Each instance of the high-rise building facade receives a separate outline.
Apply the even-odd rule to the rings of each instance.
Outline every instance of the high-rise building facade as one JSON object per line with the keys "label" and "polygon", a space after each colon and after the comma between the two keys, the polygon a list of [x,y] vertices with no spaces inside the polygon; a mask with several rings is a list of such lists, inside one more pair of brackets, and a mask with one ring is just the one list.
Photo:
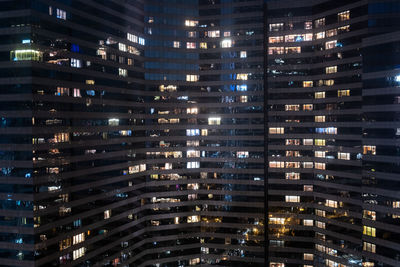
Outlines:
{"label": "high-rise building facade", "polygon": [[399,24],[396,20],[400,5],[399,1],[269,1],[267,9],[268,68],[267,72],[268,160],[268,180],[269,262],[272,267],[311,266],[400,266],[398,247],[398,184],[399,149],[397,132],[399,115],[397,84],[399,72],[398,36]]}
{"label": "high-rise building facade", "polygon": [[399,226],[400,214],[399,178],[400,94],[400,2],[395,0],[99,0],[5,0],[0,2],[0,193],[0,266],[190,266],[351,267],[375,267],[400,266]]}
{"label": "high-rise building facade", "polygon": [[132,0],[128,1],[44,0],[24,1],[1,1],[1,96],[2,108],[0,136],[1,144],[1,232],[0,257],[2,266],[185,266],[198,265],[259,266],[264,264],[264,146],[263,69],[263,1],[224,1],[186,0],[152,1]]}

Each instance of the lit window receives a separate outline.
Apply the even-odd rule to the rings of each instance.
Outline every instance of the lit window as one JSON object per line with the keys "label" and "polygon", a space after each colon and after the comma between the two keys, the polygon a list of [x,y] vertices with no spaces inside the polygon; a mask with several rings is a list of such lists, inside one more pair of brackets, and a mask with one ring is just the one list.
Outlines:
{"label": "lit window", "polygon": [[282,224],[282,226],[285,222],[285,218],[270,217],[269,220],[269,224]]}
{"label": "lit window", "polygon": [[350,11],[346,11],[338,13],[338,21],[340,22],[345,21],[350,19]]}
{"label": "lit window", "polygon": [[71,67],[80,68],[82,67],[81,62],[81,60],[79,59],[71,58]]}
{"label": "lit window", "polygon": [[303,139],[303,145],[313,145],[313,139]]}
{"label": "lit window", "polygon": [[345,25],[347,26],[338,27],[338,33],[340,33],[349,32],[350,30],[350,25]]}
{"label": "lit window", "polygon": [[367,226],[363,226],[363,234],[366,235],[374,237],[376,237],[376,228]]}
{"label": "lit window", "polygon": [[315,92],[315,99],[320,99],[325,98],[325,92]]}
{"label": "lit window", "polygon": [[236,80],[248,80],[248,74],[246,73],[238,73],[236,77]]}
{"label": "lit window", "polygon": [[200,168],[200,162],[196,161],[197,162],[187,162],[187,167],[188,169],[195,168]]}
{"label": "lit window", "polygon": [[201,49],[207,49],[207,43],[205,42],[201,42],[199,46]]}
{"label": "lit window", "polygon": [[269,128],[269,134],[284,134],[284,128],[282,127],[272,127],[274,128]]}
{"label": "lit window", "polygon": [[74,88],[73,93],[73,97],[81,97],[80,89]]}
{"label": "lit window", "polygon": [[304,24],[304,28],[305,30],[309,30],[312,29],[312,22],[310,21],[306,21]]}
{"label": "lit window", "polygon": [[290,172],[292,173],[285,173],[285,179],[292,180],[299,180],[300,178],[300,173]]}
{"label": "lit window", "polygon": [[269,167],[272,168],[284,168],[285,164],[285,162],[277,161],[270,161],[269,163]]}
{"label": "lit window", "polygon": [[326,144],[326,140],[324,139],[315,139],[315,145],[318,146],[325,146]]}
{"label": "lit window", "polygon": [[335,48],[337,44],[337,40],[333,40],[333,41],[326,42],[325,44],[325,48],[326,50]]}
{"label": "lit window", "polygon": [[284,23],[277,23],[273,24],[269,24],[269,31],[279,31],[284,30]]}
{"label": "lit window", "polygon": [[315,221],[315,226],[319,228],[324,229],[326,228],[326,224],[323,222],[319,221]]}
{"label": "lit window", "polygon": [[195,38],[197,36],[197,32],[195,31],[191,31],[187,32],[188,37],[191,38]]}
{"label": "lit window", "polygon": [[345,160],[350,160],[350,153],[348,153],[338,152],[338,159]]}
{"label": "lit window", "polygon": [[301,53],[301,47],[285,47],[285,54],[297,54]]}
{"label": "lit window", "polygon": [[219,117],[211,117],[209,118],[208,119],[208,125],[220,125],[221,123],[221,118]]}
{"label": "lit window", "polygon": [[326,154],[326,152],[324,151],[315,151],[314,153],[315,157],[321,158],[325,158]]}
{"label": "lit window", "polygon": [[269,37],[269,43],[280,43],[284,41],[284,37],[282,36],[277,36],[275,37]]}
{"label": "lit window", "polygon": [[225,32],[224,33],[224,37],[230,37],[231,36],[231,32],[229,31]]}
{"label": "lit window", "polygon": [[247,51],[240,51],[240,58],[247,58]]}
{"label": "lit window", "polygon": [[363,145],[363,154],[376,155],[376,146],[365,145],[364,147]]}
{"label": "lit window", "polygon": [[308,192],[312,192],[313,190],[313,185],[304,185],[303,187],[303,191]]}
{"label": "lit window", "polygon": [[185,20],[185,26],[192,27],[194,27],[198,25],[198,21],[194,20]]}
{"label": "lit window", "polygon": [[338,90],[338,97],[350,96],[350,90]]}
{"label": "lit window", "polygon": [[323,18],[315,20],[314,24],[315,26],[315,28],[319,28],[325,26],[325,18]]}
{"label": "lit window", "polygon": [[85,255],[85,251],[86,251],[85,247],[81,247],[83,248],[80,248],[76,250],[73,251],[73,260],[75,260]]}
{"label": "lit window", "polygon": [[400,208],[400,201],[393,201],[392,205],[394,209],[395,208]]}
{"label": "lit window", "polygon": [[338,35],[337,34],[337,29],[330,29],[332,30],[327,30],[326,33],[326,37],[330,37]]}
{"label": "lit window", "polygon": [[186,136],[199,136],[200,134],[200,130],[198,129],[187,129],[186,132]]}
{"label": "lit window", "polygon": [[303,81],[303,87],[313,87],[313,81]]}
{"label": "lit window", "polygon": [[59,87],[57,87],[57,93],[56,91],[55,95],[60,96],[69,96],[69,88]]}
{"label": "lit window", "polygon": [[119,76],[127,77],[128,76],[128,72],[127,69],[119,68],[118,70]]}
{"label": "lit window", "polygon": [[187,108],[187,114],[198,114],[198,108]]}
{"label": "lit window", "polygon": [[337,201],[331,200],[326,199],[325,206],[333,208],[337,208],[338,206],[338,205]]}
{"label": "lit window", "polygon": [[[376,219],[376,213],[375,211],[365,210],[363,212],[363,218],[373,220],[375,221]],[[393,204],[395,203],[394,201]],[[394,206],[393,208],[395,208]]]}
{"label": "lit window", "polygon": [[373,253],[376,253],[376,245],[368,242],[363,242],[363,250]]}
{"label": "lit window", "polygon": [[331,67],[326,67],[325,70],[326,74],[330,74],[338,72],[337,71],[337,66],[329,66]]}
{"label": "lit window", "polygon": [[268,50],[268,54],[271,55],[284,54],[284,47],[269,47]]}
{"label": "lit window", "polygon": [[57,8],[56,11],[56,16],[59,20],[60,19],[66,20],[66,11],[62,10]]}
{"label": "lit window", "polygon": [[285,162],[285,168],[300,168],[300,162]]}
{"label": "lit window", "polygon": [[187,158],[191,158],[200,157],[200,151],[196,150],[189,150],[185,153],[187,153]]}
{"label": "lit window", "polygon": [[308,168],[313,168],[314,165],[313,162],[303,162],[302,165],[303,163],[303,168],[307,169]]}
{"label": "lit window", "polygon": [[221,41],[221,47],[224,48],[228,48],[232,47],[232,40],[228,39]]}
{"label": "lit window", "polygon": [[306,226],[313,226],[313,220],[308,219],[304,219],[303,221],[303,225]]}
{"label": "lit window", "polygon": [[237,151],[236,156],[238,158],[249,158],[249,152],[247,151]]}
{"label": "lit window", "polygon": [[323,31],[324,32],[319,32],[315,34],[315,39],[321,39],[325,38],[325,32]]}
{"label": "lit window", "polygon": [[180,48],[180,42],[178,41],[174,41],[173,43],[173,47],[176,48]]}
{"label": "lit window", "polygon": [[300,105],[285,105],[285,111],[299,111],[300,107]]}
{"label": "lit window", "polygon": [[315,165],[315,169],[324,170],[326,169],[326,163],[324,163],[316,162]]}
{"label": "lit window", "polygon": [[187,42],[186,48],[189,49],[195,49],[196,47],[196,43],[194,42]]}
{"label": "lit window", "polygon": [[317,209],[316,208],[315,212],[317,216],[324,217],[326,216],[326,211]]}
{"label": "lit window", "polygon": [[104,219],[109,219],[111,216],[111,210],[108,210],[104,211]]}
{"label": "lit window", "polygon": [[197,82],[199,78],[199,76],[197,75],[186,75],[186,81],[191,82]]}
{"label": "lit window", "polygon": [[313,104],[303,104],[303,110],[308,111],[312,111],[313,109]]}
{"label": "lit window", "polygon": [[300,202],[300,196],[285,196],[285,202]]}
{"label": "lit window", "polygon": [[118,126],[119,124],[119,119],[115,118],[112,118],[108,120],[108,125],[111,126]]}
{"label": "lit window", "polygon": [[219,30],[216,30],[212,31],[208,31],[207,36],[211,38],[216,38],[220,37],[220,32]]}
{"label": "lit window", "polygon": [[135,35],[130,33],[127,33],[127,40],[132,41],[130,42],[138,43],[138,36]]}
{"label": "lit window", "polygon": [[119,43],[118,46],[119,50],[125,52],[127,52],[127,46],[125,44],[121,43]]}
{"label": "lit window", "polygon": [[325,116],[315,116],[315,122],[325,122]]}
{"label": "lit window", "polygon": [[73,245],[80,243],[85,241],[85,233],[83,233],[73,236]]}

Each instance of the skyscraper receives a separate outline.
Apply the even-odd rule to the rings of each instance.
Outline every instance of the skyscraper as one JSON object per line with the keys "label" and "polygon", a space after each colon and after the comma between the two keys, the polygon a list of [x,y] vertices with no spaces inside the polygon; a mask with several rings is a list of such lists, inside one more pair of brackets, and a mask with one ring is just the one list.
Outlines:
{"label": "skyscraper", "polygon": [[1,127],[1,184],[2,222],[0,257],[5,266],[157,266],[222,265],[258,266],[264,263],[264,196],[263,29],[263,1],[78,1],[36,1],[3,1],[1,5],[2,45],[1,100],[3,104]]}
{"label": "skyscraper", "polygon": [[341,267],[373,267],[400,266],[399,226],[400,210],[399,182],[400,46],[400,2],[394,0],[99,0],[5,0],[0,2],[0,185],[0,266],[200,266]]}
{"label": "skyscraper", "polygon": [[399,164],[397,135],[399,106],[395,104],[399,96],[396,92],[399,58],[397,40],[399,25],[395,18],[399,14],[399,1],[269,1],[267,14],[268,22],[267,34],[268,42],[267,106],[268,118],[268,180],[269,256],[270,266],[278,267],[297,266],[400,266],[396,240],[398,220],[396,195],[398,174],[396,170]]}

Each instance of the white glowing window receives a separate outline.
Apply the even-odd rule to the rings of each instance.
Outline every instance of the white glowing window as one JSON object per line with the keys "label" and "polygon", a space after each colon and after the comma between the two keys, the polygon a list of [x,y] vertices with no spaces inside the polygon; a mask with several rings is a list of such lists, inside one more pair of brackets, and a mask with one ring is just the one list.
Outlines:
{"label": "white glowing window", "polygon": [[277,23],[273,24],[269,24],[269,31],[279,31],[284,30],[284,23]]}
{"label": "white glowing window", "polygon": [[196,161],[197,162],[187,162],[187,167],[188,169],[195,168],[200,168],[200,162]]}
{"label": "white glowing window", "polygon": [[199,75],[186,75],[186,81],[191,82],[197,82],[199,79]]}
{"label": "white glowing window", "polygon": [[285,111],[299,111],[300,107],[300,105],[285,105]]}
{"label": "white glowing window", "polygon": [[73,97],[81,97],[80,89],[74,88],[73,93]]}
{"label": "white glowing window", "polygon": [[221,118],[219,117],[211,117],[209,118],[208,119],[208,125],[220,125],[221,123]]}
{"label": "white glowing window", "polygon": [[338,72],[337,71],[337,66],[329,66],[331,67],[326,67],[325,70],[326,74],[330,74]]}
{"label": "white glowing window", "polygon": [[198,108],[187,108],[187,114],[198,114]]}
{"label": "white glowing window", "polygon": [[319,221],[315,221],[315,226],[319,228],[325,229],[326,228],[326,224],[323,222]]}
{"label": "white glowing window", "polygon": [[300,202],[300,196],[285,196],[285,202]]}
{"label": "white glowing window", "polygon": [[86,248],[85,247],[81,247],[83,248],[80,248],[76,250],[73,251],[73,260],[75,260],[85,255]]}
{"label": "white glowing window", "polygon": [[200,221],[200,217],[197,215],[191,215],[193,216],[188,216],[187,218],[187,222],[190,223],[195,223]]}
{"label": "white glowing window", "polygon": [[338,152],[338,159],[346,160],[350,160],[350,153]]}
{"label": "white glowing window", "polygon": [[315,211],[317,216],[324,217],[326,216],[326,211],[317,209]]}
{"label": "white glowing window", "polygon": [[73,238],[73,245],[80,243],[85,241],[85,233],[80,233],[82,234],[74,235]]}
{"label": "white glowing window", "polygon": [[196,47],[196,43],[194,42],[187,42],[186,44],[186,48],[189,49],[195,49]]}
{"label": "white glowing window", "polygon": [[208,31],[207,36],[211,38],[216,38],[220,37],[220,31],[218,30],[214,30],[212,31]]}
{"label": "white glowing window", "polygon": [[180,48],[180,42],[178,41],[174,41],[173,43],[173,47],[176,48]]}
{"label": "white glowing window", "polygon": [[338,205],[337,201],[326,199],[325,206],[333,208],[337,208],[338,206]]}
{"label": "white glowing window", "polygon": [[109,219],[111,216],[111,210],[108,210],[104,211],[104,219]]}
{"label": "white glowing window", "polygon": [[240,51],[240,58],[247,58],[247,51]]}
{"label": "white glowing window", "polygon": [[189,158],[200,157],[200,151],[196,150],[188,150],[187,153],[187,158]]}
{"label": "white glowing window", "polygon": [[138,43],[138,36],[135,35],[130,33],[127,33],[127,39],[132,42],[137,43]]}
{"label": "white glowing window", "polygon": [[313,139],[303,139],[303,145],[313,145]]}
{"label": "white glowing window", "polygon": [[270,217],[269,220],[269,224],[284,224],[285,222],[285,218]]}
{"label": "white glowing window", "polygon": [[324,151],[316,151],[314,152],[315,156],[316,157],[321,158],[325,158],[326,154],[326,152]]}
{"label": "white glowing window", "polygon": [[228,39],[224,39],[226,40],[221,41],[221,47],[224,48],[228,48],[232,47],[232,40]]}
{"label": "white glowing window", "polygon": [[319,32],[315,34],[315,39],[321,39],[325,38],[325,32],[323,31],[321,32]]}
{"label": "white glowing window", "polygon": [[306,168],[304,169],[309,168],[313,168],[314,164],[313,162],[303,162],[303,168]]}
{"label": "white glowing window", "polygon": [[274,37],[269,37],[269,43],[279,43],[284,41],[284,37],[282,36],[276,36]]}
{"label": "white glowing window", "polygon": [[56,16],[59,20],[60,19],[66,20],[66,11],[57,8],[56,11]]}
{"label": "white glowing window", "polygon": [[108,125],[113,126],[118,126],[119,124],[119,119],[115,118],[112,118],[108,120]]}
{"label": "white glowing window", "polygon": [[192,27],[193,27],[197,26],[199,22],[196,20],[185,20],[185,26]]}
{"label": "white glowing window", "polygon": [[303,255],[303,259],[307,261],[313,261],[314,257],[313,254],[308,253],[304,253]]}
{"label": "white glowing window", "polygon": [[237,158],[249,158],[249,152],[247,151],[238,151],[237,154]]}
{"label": "white glowing window", "polygon": [[128,72],[127,69],[119,68],[118,71],[119,76],[126,77],[128,76]]}
{"label": "white glowing window", "polygon": [[247,73],[243,73],[239,74],[239,72],[236,77],[236,80],[248,80],[248,74]]}
{"label": "white glowing window", "polygon": [[335,48],[337,44],[337,40],[333,40],[333,41],[326,42],[325,44],[325,48],[326,50]]}
{"label": "white glowing window", "polygon": [[71,58],[71,67],[77,68],[81,68],[82,67],[81,60],[79,59]]}
{"label": "white glowing window", "polygon": [[118,46],[119,50],[125,52],[127,52],[127,46],[125,44],[121,43],[119,43]]}
{"label": "white glowing window", "polygon": [[308,219],[304,219],[303,221],[303,225],[306,226],[313,226],[313,220]]}

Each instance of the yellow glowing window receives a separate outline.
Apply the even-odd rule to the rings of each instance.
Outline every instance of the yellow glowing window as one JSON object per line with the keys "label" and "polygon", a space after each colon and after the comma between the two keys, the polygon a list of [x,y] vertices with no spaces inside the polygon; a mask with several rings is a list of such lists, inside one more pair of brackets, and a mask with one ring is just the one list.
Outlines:
{"label": "yellow glowing window", "polygon": [[303,81],[303,87],[313,87],[313,81]]}
{"label": "yellow glowing window", "polygon": [[339,22],[349,20],[350,18],[350,11],[346,11],[338,13],[338,20]]}
{"label": "yellow glowing window", "polygon": [[325,146],[326,144],[326,140],[324,139],[315,139],[315,145],[318,146]]}
{"label": "yellow glowing window", "polygon": [[376,154],[376,146],[366,145],[364,146],[363,147],[363,154],[377,155]]}
{"label": "yellow glowing window", "polygon": [[338,90],[338,97],[350,96],[350,90]]}
{"label": "yellow glowing window", "polygon": [[376,228],[367,226],[363,226],[363,234],[366,235],[374,237],[376,237]]}

